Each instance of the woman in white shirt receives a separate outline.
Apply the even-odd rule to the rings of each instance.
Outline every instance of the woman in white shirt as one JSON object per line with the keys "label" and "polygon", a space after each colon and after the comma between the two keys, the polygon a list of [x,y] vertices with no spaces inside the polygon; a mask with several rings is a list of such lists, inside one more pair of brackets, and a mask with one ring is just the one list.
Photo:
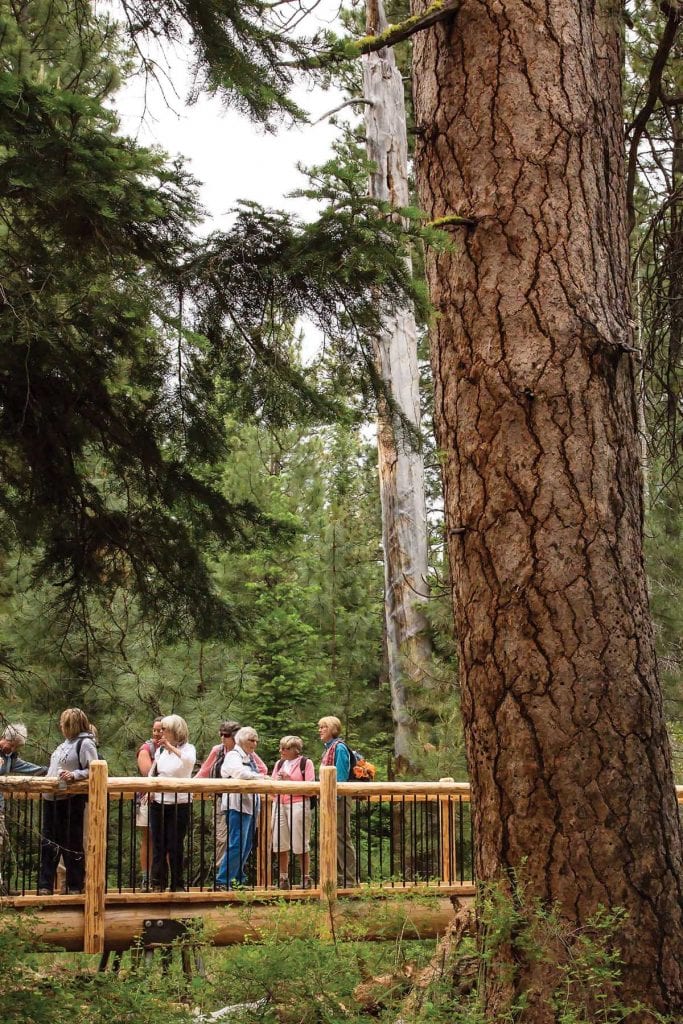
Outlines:
{"label": "woman in white shirt", "polygon": [[[235,884],[246,885],[245,864],[252,848],[259,809],[259,796],[253,793],[239,793],[224,794],[223,802],[228,828],[228,849],[217,873],[217,889],[233,888]],[[234,736],[235,746],[225,757],[221,770],[221,777],[247,780],[261,778],[254,756],[259,737],[252,727],[243,727]]]}
{"label": "woman in white shirt", "polygon": [[[153,891],[163,891],[166,887],[170,868],[170,891],[183,890],[183,848],[189,822],[190,794],[186,792],[172,793],[152,793],[149,808],[149,820],[152,842],[152,863],[151,878]],[[196,751],[194,746],[188,742],[188,727],[186,721],[177,714],[161,718],[162,740],[148,775],[166,778],[190,778],[196,761]]]}

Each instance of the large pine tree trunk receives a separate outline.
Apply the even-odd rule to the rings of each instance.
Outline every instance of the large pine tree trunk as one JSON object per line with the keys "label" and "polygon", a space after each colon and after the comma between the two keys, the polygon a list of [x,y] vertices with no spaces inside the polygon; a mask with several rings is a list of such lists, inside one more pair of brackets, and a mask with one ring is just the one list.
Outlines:
{"label": "large pine tree trunk", "polygon": [[[654,652],[641,547],[641,497],[628,267],[620,79],[621,27],[616,6],[587,0],[464,0],[456,18],[415,38],[416,172],[421,204],[434,219],[455,213],[476,219],[476,227],[454,229],[455,252],[430,255],[427,274],[437,312],[432,341],[438,444],[443,453],[447,525],[461,663],[462,706],[476,815],[476,868],[480,879],[503,877],[519,868],[532,895],[558,902],[565,920],[582,924],[599,904],[626,907],[630,916],[622,931],[626,994],[675,1013],[683,1008],[681,836]],[[524,1019],[537,1022],[555,1019],[542,1003],[551,983],[547,969],[518,951],[519,969],[510,988],[538,987]],[[510,996],[495,969],[488,974],[486,998],[492,1020]]]}
{"label": "large pine tree trunk", "polygon": [[[420,406],[416,324],[412,309],[407,308],[384,318],[383,330],[375,345],[375,358],[380,377],[389,388],[397,409],[393,410],[382,400],[378,418],[378,456],[384,556],[387,657],[394,729],[394,749],[399,773],[414,760],[415,723],[409,708],[409,691],[423,688],[428,677],[431,649],[426,615],[428,555],[423,456],[411,443],[397,411],[419,432],[420,426]],[[363,58],[364,96],[366,100],[366,130],[368,157],[377,165],[370,181],[370,194],[397,207],[409,205],[406,122],[402,79],[391,50],[385,49]],[[387,26],[381,0],[367,0],[368,32],[375,33]]]}

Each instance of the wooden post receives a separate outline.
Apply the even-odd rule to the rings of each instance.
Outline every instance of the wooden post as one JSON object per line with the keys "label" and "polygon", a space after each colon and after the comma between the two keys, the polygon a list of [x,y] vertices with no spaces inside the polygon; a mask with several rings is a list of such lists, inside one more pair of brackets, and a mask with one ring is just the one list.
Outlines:
{"label": "wooden post", "polygon": [[320,771],[319,843],[320,887],[321,901],[335,901],[337,897],[337,774],[335,766],[323,766]]}
{"label": "wooden post", "polygon": [[90,763],[88,786],[89,807],[86,840],[86,866],[84,912],[84,936],[83,951],[87,953],[100,954],[104,952],[105,944],[105,898],[107,819],[107,788],[108,770],[106,761],[96,760]]}
{"label": "wooden post", "polygon": [[[454,830],[453,809],[450,803],[450,797],[447,795],[439,797],[440,825],[441,883],[448,885],[452,885],[456,872],[456,846]],[[439,780],[441,783],[454,781],[452,777],[446,777]]]}

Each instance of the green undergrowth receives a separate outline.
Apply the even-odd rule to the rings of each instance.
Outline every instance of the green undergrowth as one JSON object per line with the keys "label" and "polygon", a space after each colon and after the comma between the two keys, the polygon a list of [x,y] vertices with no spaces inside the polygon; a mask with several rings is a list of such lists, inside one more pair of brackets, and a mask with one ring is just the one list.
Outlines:
{"label": "green undergrowth", "polygon": [[[229,1019],[243,1024],[360,1024],[372,1020],[393,1024],[488,1024],[482,996],[482,980],[493,972],[511,998],[496,1016],[497,1024],[524,1024],[533,998],[520,982],[520,963],[541,965],[553,980],[543,997],[550,1019],[559,1024],[672,1024],[674,1018],[665,1018],[639,1005],[625,1005],[621,995],[622,966],[617,940],[626,918],[621,910],[600,910],[581,929],[563,922],[556,908],[526,899],[520,887],[510,896],[494,886],[479,895],[479,939],[465,932],[460,942],[446,953],[432,940],[420,940],[409,920],[371,891],[353,907],[351,922],[310,904],[283,903],[259,930],[257,909],[249,902],[225,910],[250,928],[253,938],[237,946],[214,948],[206,931],[193,934],[192,977],[183,974],[180,949],[174,950],[166,973],[158,951],[149,963],[126,952],[118,972],[98,972],[98,957],[54,952],[34,942],[31,918],[0,910],[0,984],[4,1024],[131,1024],[162,1019],[168,1024],[200,1020],[227,1005],[243,1004]],[[399,937],[371,943],[360,938],[371,914],[374,928]],[[197,973],[196,954],[204,961],[205,974]],[[430,982],[425,984],[426,967],[430,967]]]}

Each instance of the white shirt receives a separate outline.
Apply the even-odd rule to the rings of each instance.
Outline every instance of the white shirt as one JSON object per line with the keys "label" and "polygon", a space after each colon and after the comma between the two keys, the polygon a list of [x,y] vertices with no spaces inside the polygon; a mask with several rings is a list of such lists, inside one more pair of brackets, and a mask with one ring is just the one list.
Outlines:
{"label": "white shirt", "polygon": [[295,770],[298,766],[300,761],[300,757],[298,754],[297,757],[290,759],[282,759],[279,769],[280,772],[290,778]]}
{"label": "white shirt", "polygon": [[[193,744],[186,743],[178,747],[179,755],[174,754],[166,750],[163,745],[156,750],[154,763],[149,773],[150,778],[156,775],[163,778],[190,778],[196,761],[196,750]],[[186,792],[172,793],[153,793],[152,798],[156,803],[177,804],[189,803],[192,795]]]}
{"label": "white shirt", "polygon": [[[261,779],[260,773],[253,770],[249,762],[249,756],[240,746],[236,745],[231,752],[227,753],[221,767],[221,774],[222,778],[247,779]],[[224,794],[222,800],[222,810],[226,809],[241,811],[241,813],[250,815],[254,813],[254,796],[250,793],[243,793]]]}

